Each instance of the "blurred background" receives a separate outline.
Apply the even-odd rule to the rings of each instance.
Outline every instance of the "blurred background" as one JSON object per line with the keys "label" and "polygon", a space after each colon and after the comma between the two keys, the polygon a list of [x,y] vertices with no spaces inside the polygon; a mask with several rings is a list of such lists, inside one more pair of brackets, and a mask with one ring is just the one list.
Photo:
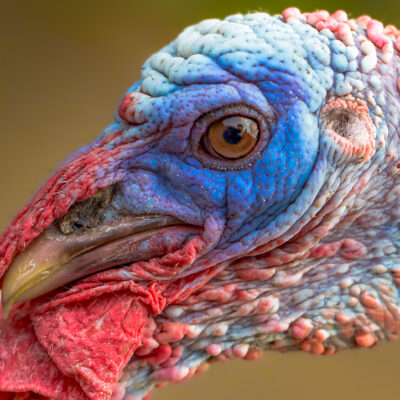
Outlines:
{"label": "blurred background", "polygon": [[[0,0],[0,229],[4,228],[13,216],[64,157],[96,137],[111,120],[115,107],[124,91],[139,77],[141,65],[147,57],[170,41],[186,26],[206,18],[223,17],[229,14],[256,10],[278,13],[288,6],[296,6],[306,12],[322,8],[332,11],[342,8],[354,16],[369,14],[387,24],[392,23],[400,27],[400,2],[389,0],[369,2],[362,0],[285,0],[278,2],[270,0],[167,0],[94,1],[78,0]],[[234,361],[212,366],[209,372],[178,385],[170,385],[156,393],[154,400],[198,400],[202,399],[257,400],[304,400],[392,400],[399,398],[400,383],[399,378],[400,342],[386,344],[372,350],[356,350],[330,357],[312,356],[303,353],[289,354],[266,353],[263,360],[254,362]]]}

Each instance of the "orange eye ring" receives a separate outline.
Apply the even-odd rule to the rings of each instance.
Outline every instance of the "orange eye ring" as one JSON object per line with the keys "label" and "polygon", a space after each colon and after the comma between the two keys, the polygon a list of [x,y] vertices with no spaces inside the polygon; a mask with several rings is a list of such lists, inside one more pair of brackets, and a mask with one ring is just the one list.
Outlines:
{"label": "orange eye ring", "polygon": [[207,133],[204,137],[204,144],[206,148],[210,153],[223,158],[234,160],[242,158],[251,153],[257,144],[260,132],[257,121],[243,116],[230,116],[228,117],[222,118],[212,123],[208,128]]}

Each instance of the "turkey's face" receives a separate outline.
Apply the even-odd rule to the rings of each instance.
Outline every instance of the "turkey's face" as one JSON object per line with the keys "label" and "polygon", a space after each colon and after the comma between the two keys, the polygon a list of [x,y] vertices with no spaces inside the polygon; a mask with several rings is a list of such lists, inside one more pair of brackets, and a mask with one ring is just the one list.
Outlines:
{"label": "turkey's face", "polygon": [[7,314],[14,304],[30,300],[38,336],[72,304],[85,307],[85,316],[102,328],[105,312],[92,305],[101,295],[106,303],[126,298],[127,289],[132,297],[144,295],[153,317],[144,318],[135,352],[121,380],[147,389],[157,381],[182,379],[211,357],[253,357],[258,348],[300,348],[316,353],[328,353],[356,345],[369,347],[385,337],[392,339],[400,334],[397,259],[397,177],[394,121],[388,122],[384,112],[399,113],[399,103],[390,93],[384,101],[374,94],[374,88],[395,85],[395,68],[388,64],[385,83],[381,72],[363,53],[364,41],[354,43],[353,35],[338,41],[332,33],[312,28],[302,17],[286,16],[287,21],[261,13],[247,16],[233,16],[224,21],[206,21],[183,32],[173,43],[150,58],[143,68],[143,78],[128,90],[118,109],[116,120],[97,140],[68,159],[3,236],[3,266],[10,264],[3,280],[2,307]]}

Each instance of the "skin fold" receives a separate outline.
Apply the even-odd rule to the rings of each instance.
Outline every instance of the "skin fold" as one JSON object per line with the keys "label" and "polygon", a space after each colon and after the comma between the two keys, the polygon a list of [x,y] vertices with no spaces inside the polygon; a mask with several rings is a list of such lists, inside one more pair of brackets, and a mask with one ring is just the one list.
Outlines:
{"label": "skin fold", "polygon": [[[0,399],[137,400],[147,399],[153,389],[169,382],[179,382],[205,370],[211,362],[235,358],[256,359],[266,350],[301,350],[316,354],[328,354],[357,347],[371,347],[383,341],[397,339],[400,334],[399,198],[400,32],[367,16],[350,20],[344,11],[303,13],[292,7],[273,17],[263,12],[203,21],[184,30],[177,39],[149,58],[142,68],[142,78],[127,90],[116,110],[115,119],[94,142],[68,157],[12,222],[0,238],[0,275],[2,279],[2,318],[0,322]],[[234,142],[238,120],[250,131],[248,151],[238,158],[223,157],[227,148]],[[228,137],[223,129],[233,123]],[[226,135],[209,140],[211,134]]]}

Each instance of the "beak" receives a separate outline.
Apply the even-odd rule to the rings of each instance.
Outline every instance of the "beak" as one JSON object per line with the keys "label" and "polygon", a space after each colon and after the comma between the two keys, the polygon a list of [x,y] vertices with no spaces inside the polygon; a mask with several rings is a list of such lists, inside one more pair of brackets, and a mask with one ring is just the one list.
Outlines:
{"label": "beak", "polygon": [[[14,304],[36,298],[75,280],[111,267],[144,260],[164,255],[172,243],[180,245],[185,241],[188,235],[199,229],[185,225],[174,217],[153,215],[155,216],[141,216],[125,218],[113,223],[92,229],[87,233],[63,234],[54,223],[50,226],[28,246],[25,251],[17,255],[5,274],[1,294],[3,316],[7,317]],[[171,239],[171,234],[176,240]]]}

